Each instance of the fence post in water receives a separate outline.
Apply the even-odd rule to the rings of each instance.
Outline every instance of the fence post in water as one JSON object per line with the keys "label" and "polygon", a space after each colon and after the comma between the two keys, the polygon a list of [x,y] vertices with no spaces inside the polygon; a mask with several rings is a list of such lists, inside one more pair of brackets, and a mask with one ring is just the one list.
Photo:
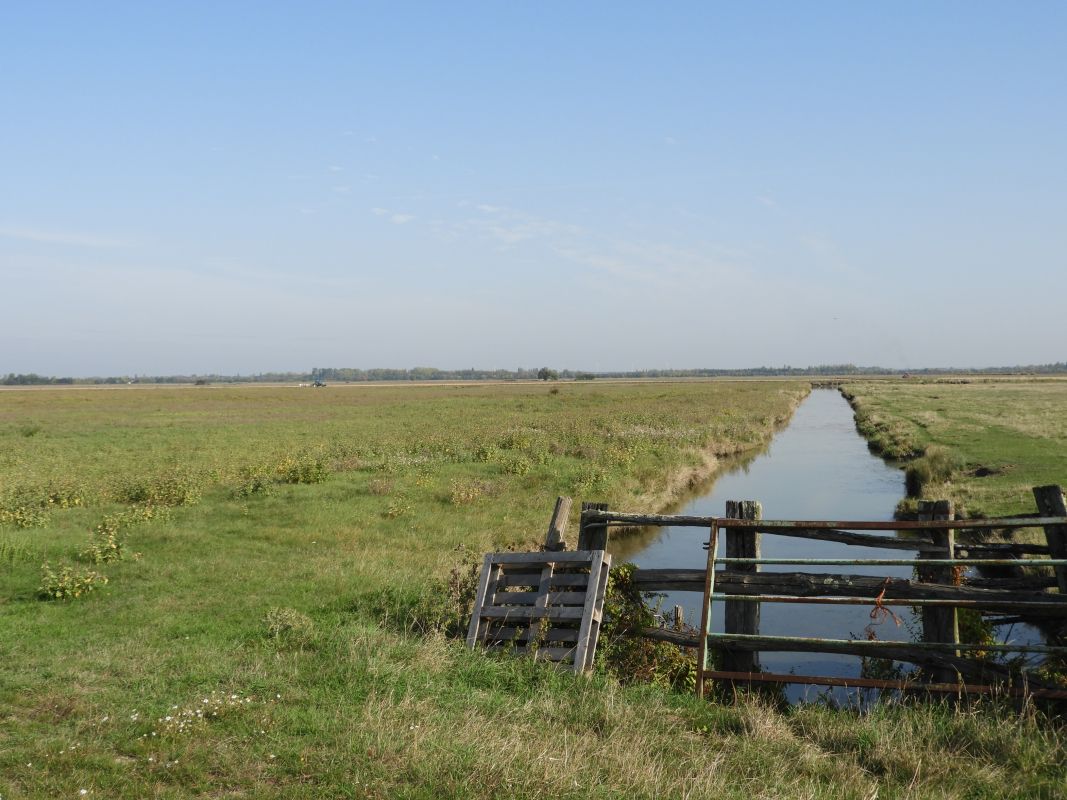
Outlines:
{"label": "fence post in water", "polygon": [[[725,601],[725,633],[758,634],[760,625],[760,604],[756,602]],[[738,530],[727,528],[725,552],[727,558],[760,558],[760,533],[748,530]],[[757,651],[735,651],[726,650],[723,654],[722,664],[725,671],[748,672],[760,672],[759,655]],[[757,520],[762,519],[762,505],[756,501],[726,501],[726,518]],[[759,564],[733,565],[732,571],[746,573],[759,572]]]}
{"label": "fence post in water", "polygon": [[[1050,485],[1032,488],[1040,514],[1047,516],[1067,516],[1067,505],[1062,487],[1058,485]],[[1051,559],[1067,559],[1067,526],[1049,526],[1044,528],[1045,535]],[[1058,589],[1061,594],[1067,594],[1067,567],[1061,566],[1054,567]]]}
{"label": "fence post in water", "polygon": [[587,512],[594,511],[608,511],[608,504],[583,502],[581,512],[579,534],[577,550],[606,550],[608,535],[608,527],[602,523],[590,523]]}
{"label": "fence post in water", "polygon": [[566,550],[567,544],[564,538],[564,534],[568,523],[572,502],[571,497],[559,496],[557,500],[549,525],[544,546],[544,551],[561,551]]}
{"label": "fence post in water", "polygon": [[[922,607],[923,641],[928,642],[959,643],[957,608],[952,607]],[[951,501],[919,501],[918,519],[927,521],[955,519]],[[954,530],[930,530],[934,544],[940,547],[942,552],[920,552],[919,558],[954,559]],[[952,566],[917,567],[918,576],[921,581],[951,585],[958,583]],[[956,683],[959,679],[953,668],[936,668],[931,671],[933,683]]]}
{"label": "fence post in water", "polygon": [[673,609],[673,629],[681,631],[684,627],[684,620],[685,618],[683,605],[675,605]]}

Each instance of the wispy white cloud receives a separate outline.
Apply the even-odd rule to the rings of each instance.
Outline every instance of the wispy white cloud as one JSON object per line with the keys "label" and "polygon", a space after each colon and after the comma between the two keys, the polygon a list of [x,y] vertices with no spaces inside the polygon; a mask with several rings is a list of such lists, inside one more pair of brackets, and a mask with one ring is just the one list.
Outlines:
{"label": "wispy white cloud", "polygon": [[375,207],[370,209],[371,213],[377,216],[384,216],[390,213],[387,209],[379,207]]}
{"label": "wispy white cloud", "polygon": [[338,173],[344,171],[343,167],[339,165],[330,165],[328,168],[330,172]]}
{"label": "wispy white cloud", "polygon": [[673,146],[677,145],[677,141],[674,137],[670,136],[666,136],[663,143],[669,146]]}
{"label": "wispy white cloud", "polygon": [[0,238],[49,244],[96,248],[123,248],[135,246],[135,242],[130,240],[77,232],[48,230],[15,226],[0,226]]}
{"label": "wispy white cloud", "polygon": [[480,204],[476,206],[477,210],[481,211],[485,213],[498,213],[501,209],[500,207],[488,204]]}
{"label": "wispy white cloud", "polygon": [[393,224],[405,224],[415,219],[415,215],[400,213],[395,213],[391,215],[390,220]]}

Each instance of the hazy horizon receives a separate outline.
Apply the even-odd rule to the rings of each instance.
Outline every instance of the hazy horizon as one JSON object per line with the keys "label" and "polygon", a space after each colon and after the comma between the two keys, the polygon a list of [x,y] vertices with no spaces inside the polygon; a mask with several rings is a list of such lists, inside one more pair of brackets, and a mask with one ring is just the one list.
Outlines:
{"label": "hazy horizon", "polygon": [[594,372],[853,363],[896,369],[1054,363],[1065,360],[1064,290],[1067,286],[1067,105],[1067,5],[1041,2],[1022,5],[777,3],[748,6],[604,4],[211,4],[53,3],[11,5],[0,33],[0,80],[6,124],[0,128],[0,372],[69,376],[304,372],[309,364],[431,364],[443,369],[510,369],[529,364]]}

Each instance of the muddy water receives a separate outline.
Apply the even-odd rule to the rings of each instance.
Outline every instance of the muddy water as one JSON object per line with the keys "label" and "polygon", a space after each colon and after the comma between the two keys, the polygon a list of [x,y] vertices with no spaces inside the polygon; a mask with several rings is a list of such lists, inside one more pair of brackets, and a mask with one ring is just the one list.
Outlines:
{"label": "muddy water", "polygon": [[[902,471],[873,455],[855,428],[851,408],[836,390],[814,390],[798,409],[789,425],[777,434],[764,452],[727,464],[707,492],[675,509],[674,513],[722,517],[726,500],[760,500],[765,519],[825,519],[892,520],[896,504],[905,494]],[[862,606],[824,606],[764,603],[761,610],[761,634],[835,638],[866,637],[866,627],[871,624],[870,609]],[[706,555],[701,545],[708,540],[707,530],[668,527],[617,539],[609,547],[616,563],[629,560],[643,567],[704,568]],[[905,553],[764,534],[761,545],[763,558],[879,558],[910,557]],[[842,676],[859,676],[858,657],[799,653],[761,653],[761,663],[765,671]],[[818,571],[911,577],[911,567],[805,567],[764,565],[763,571]],[[876,627],[878,639],[911,639],[916,620],[907,608],[898,612],[904,624],[899,629],[889,620]],[[669,593],[662,606],[666,609],[677,603],[685,606],[687,621],[698,626],[700,599],[698,593]],[[723,603],[717,603],[713,616],[713,631],[723,631]],[[792,700],[817,691],[796,686],[788,691]]]}

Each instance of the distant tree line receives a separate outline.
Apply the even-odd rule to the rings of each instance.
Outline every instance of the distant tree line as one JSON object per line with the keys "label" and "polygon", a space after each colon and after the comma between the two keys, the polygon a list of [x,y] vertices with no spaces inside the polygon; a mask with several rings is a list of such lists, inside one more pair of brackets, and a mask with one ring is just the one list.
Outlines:
{"label": "distant tree line", "polygon": [[899,375],[928,376],[957,374],[1018,375],[1040,375],[1067,374],[1067,361],[1049,364],[976,368],[912,368],[905,370],[842,364],[796,367],[789,366],[734,369],[699,368],[695,369],[660,369],[596,372],[551,369],[547,367],[488,370],[471,369],[444,370],[431,367],[362,369],[352,368],[315,367],[309,372],[271,372],[246,375],[196,374],[190,375],[89,377],[83,378],[42,376],[35,373],[21,374],[9,373],[0,378],[0,385],[8,386],[135,383],[168,384],[323,382],[444,381],[592,380],[598,378],[768,377],[863,376]]}

